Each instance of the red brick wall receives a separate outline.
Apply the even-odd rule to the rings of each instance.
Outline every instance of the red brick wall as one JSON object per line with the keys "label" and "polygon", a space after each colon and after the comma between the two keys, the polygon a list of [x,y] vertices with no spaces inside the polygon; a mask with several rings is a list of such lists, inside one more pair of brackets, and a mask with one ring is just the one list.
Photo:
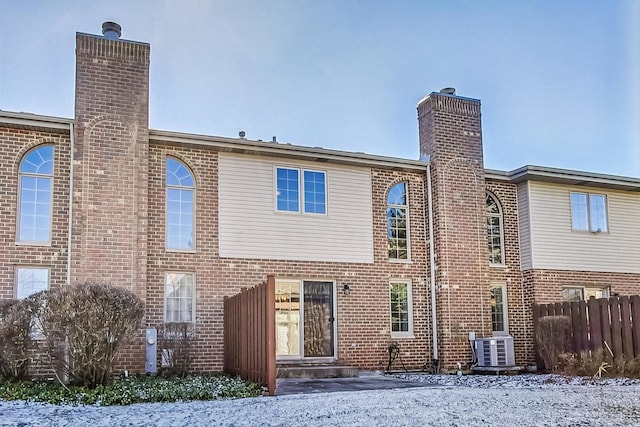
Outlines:
{"label": "red brick wall", "polygon": [[516,184],[494,181],[487,181],[486,186],[487,190],[495,196],[502,207],[504,240],[504,254],[505,266],[491,266],[489,270],[490,283],[504,283],[507,287],[507,302],[509,333],[514,339],[514,348],[517,365],[529,365],[532,361],[531,356],[533,349],[531,338],[531,305],[526,302],[523,286],[520,260],[518,218],[517,197],[517,191]]}
{"label": "red brick wall", "polygon": [[[221,370],[223,359],[223,297],[232,295],[265,280],[268,274],[275,274],[276,278],[311,279],[333,280],[337,283],[338,358],[340,363],[353,364],[362,368],[379,369],[386,367],[388,354],[387,347],[393,340],[399,342],[403,361],[408,368],[420,368],[430,359],[429,338],[429,304],[426,281],[427,269],[427,253],[424,218],[422,212],[424,175],[381,170],[372,170],[372,189],[374,226],[374,264],[366,264],[235,259],[220,259],[218,253],[218,241],[217,154],[212,149],[169,145],[153,142],[150,147],[149,168],[149,254],[147,296],[147,326],[155,326],[163,321],[165,271],[185,271],[195,273],[197,301],[196,307],[197,353],[195,368],[202,371]],[[196,253],[165,251],[165,193],[164,158],[172,155],[184,162],[192,171],[196,179]],[[387,253],[386,220],[386,191],[399,180],[408,180],[409,188],[412,263],[389,263]],[[390,324],[389,282],[390,278],[406,278],[412,280],[415,339],[391,339]],[[351,294],[346,296],[340,291],[344,282],[351,285]]]}
{"label": "red brick wall", "polygon": [[[74,182],[72,249],[72,283],[103,282],[125,287],[145,300],[147,259],[148,113],[149,44],[117,40],[108,40],[102,37],[83,34],[76,34],[76,68]],[[132,345],[135,351],[127,352],[121,360],[124,367],[144,367],[144,347],[142,332]]]}
{"label": "red brick wall", "polygon": [[486,237],[485,189],[479,101],[433,93],[420,102],[418,109],[420,152],[431,157],[431,174],[434,202],[434,234],[436,257],[436,290],[440,365],[446,369],[454,367],[457,362],[470,363],[472,359],[469,331],[475,331],[477,337],[491,335],[489,281],[489,268]]}

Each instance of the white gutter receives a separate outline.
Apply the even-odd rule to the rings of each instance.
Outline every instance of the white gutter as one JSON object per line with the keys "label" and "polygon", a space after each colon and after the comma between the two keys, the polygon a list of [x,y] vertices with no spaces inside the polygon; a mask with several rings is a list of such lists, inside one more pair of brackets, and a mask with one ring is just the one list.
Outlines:
{"label": "white gutter", "polygon": [[435,293],[436,289],[435,282],[435,260],[433,216],[433,203],[431,176],[431,168],[430,163],[427,166],[427,180],[428,202],[429,230],[430,265],[430,283],[431,291],[432,337],[433,358],[434,368],[435,370],[438,357],[437,319],[436,312],[436,297]]}
{"label": "white gutter", "polygon": [[67,252],[68,250],[67,259],[67,285],[71,285],[71,281],[72,241],[73,215],[73,195],[74,185],[73,186],[74,177],[74,123],[69,123],[70,135],[70,176],[68,216],[68,233]]}

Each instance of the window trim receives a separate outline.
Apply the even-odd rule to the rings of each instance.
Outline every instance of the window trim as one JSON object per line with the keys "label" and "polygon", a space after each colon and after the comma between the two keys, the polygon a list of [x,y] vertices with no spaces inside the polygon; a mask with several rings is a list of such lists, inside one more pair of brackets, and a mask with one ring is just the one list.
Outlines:
{"label": "window trim", "polygon": [[[55,175],[55,157],[56,149],[54,144],[50,143],[44,143],[31,148],[22,155],[18,164],[18,179],[16,205],[16,230],[15,241],[16,245],[35,246],[52,246],[53,222],[53,214]],[[49,234],[47,240],[20,240],[22,193],[22,178],[26,176],[41,179],[48,179],[50,183],[49,223]],[[37,150],[47,146],[51,146],[53,150],[53,170],[52,174],[46,174],[27,172],[21,172],[22,165],[28,155]]]}
{"label": "window trim", "polygon": [[498,197],[494,193],[490,191],[486,191],[486,197],[491,197],[495,203],[498,208],[499,212],[498,214],[490,214],[486,213],[487,220],[490,216],[493,217],[498,217],[500,221],[500,239],[501,261],[500,263],[496,263],[492,262],[489,256],[489,263],[490,267],[506,267],[505,252],[505,248],[504,217],[504,211],[501,203]]}
{"label": "window trim", "polygon": [[[163,323],[193,323],[195,326],[196,320],[196,305],[197,301],[196,286],[196,273],[193,271],[165,271],[164,278],[164,285],[163,308]],[[168,306],[167,301],[168,296],[167,291],[167,283],[169,274],[179,274],[188,275],[192,277],[192,311],[191,315],[192,320],[190,322],[182,320],[174,321],[167,321],[167,310]]]}
{"label": "window trim", "polygon": [[[408,180],[402,180],[392,184],[388,189],[385,196],[385,220],[388,221],[388,210],[391,208],[399,208],[405,210],[406,225],[407,257],[406,259],[389,257],[388,250],[387,251],[387,258],[390,263],[411,263],[412,261],[410,230],[411,231],[409,201],[409,192],[410,186]],[[399,184],[405,184],[405,205],[399,205],[388,203],[389,194],[394,187]],[[386,228],[387,238],[387,242],[391,239],[388,237],[389,229],[388,223]]]}
{"label": "window trim", "polygon": [[[274,195],[273,199],[274,203],[274,212],[278,214],[302,215],[319,216],[317,217],[328,216],[329,211],[328,200],[328,172],[325,170],[283,165],[274,165],[273,173],[274,187],[273,185]],[[294,170],[298,172],[298,180],[297,184],[298,192],[298,211],[286,210],[282,210],[278,209],[278,169]],[[307,212],[305,209],[305,188],[306,182],[304,178],[304,172],[309,172],[322,173],[324,176],[324,183],[325,187],[324,194],[324,203],[325,213]]]}
{"label": "window trim", "polygon": [[[197,253],[196,221],[196,216],[197,196],[196,192],[197,186],[195,176],[192,169],[183,161],[176,157],[167,154],[164,159],[164,176],[165,198],[165,232],[164,236],[165,240],[165,251],[168,252],[191,253]],[[174,189],[182,191],[192,191],[192,210],[191,214],[192,218],[192,249],[187,248],[170,247],[168,238],[169,232],[168,210],[169,199],[168,195],[170,189]],[[193,181],[193,187],[172,185],[168,184],[167,168],[166,163],[170,158],[180,164],[191,174],[191,178]]]}
{"label": "window trim", "polygon": [[[609,209],[609,198],[607,193],[595,193],[580,191],[570,191],[569,198],[570,207],[571,231],[579,233],[604,234],[610,234]],[[601,229],[594,230],[592,227],[591,196],[600,196],[604,197],[605,214],[604,218],[606,230],[602,231]],[[574,217],[574,206],[572,198],[574,194],[586,195],[587,229],[580,229],[575,227],[573,219]]]}
{"label": "window trim", "polygon": [[503,315],[503,324],[504,328],[500,331],[493,331],[493,315],[491,320],[492,336],[509,336],[509,320],[508,297],[508,293],[507,284],[502,282],[494,282],[496,283],[491,283],[490,288],[491,293],[495,288],[500,288],[502,292],[502,296],[503,302],[502,301]]}
{"label": "window trim", "polygon": [[[390,335],[392,339],[406,338],[411,339],[415,338],[414,329],[414,322],[412,288],[412,281],[409,279],[389,279],[389,307]],[[408,325],[408,331],[393,331],[392,303],[391,296],[391,288],[392,284],[405,284],[407,287],[407,303]]]}

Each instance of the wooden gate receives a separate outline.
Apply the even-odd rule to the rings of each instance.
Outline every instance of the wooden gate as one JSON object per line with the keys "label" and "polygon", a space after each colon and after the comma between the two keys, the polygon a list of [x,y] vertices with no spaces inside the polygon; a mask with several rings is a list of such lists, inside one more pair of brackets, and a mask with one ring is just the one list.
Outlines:
{"label": "wooden gate", "polygon": [[269,395],[274,396],[276,384],[275,317],[275,279],[273,275],[269,275],[266,282],[262,284],[249,289],[244,289],[238,294],[231,297],[224,297],[224,372],[233,375],[237,375],[246,380],[254,382],[267,387]]}

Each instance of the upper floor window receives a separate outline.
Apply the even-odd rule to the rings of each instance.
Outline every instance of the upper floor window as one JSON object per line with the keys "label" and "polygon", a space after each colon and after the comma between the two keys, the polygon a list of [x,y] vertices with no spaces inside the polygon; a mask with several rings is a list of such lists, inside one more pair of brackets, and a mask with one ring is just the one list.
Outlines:
{"label": "upper floor window", "polygon": [[608,232],[607,209],[607,202],[606,195],[575,192],[571,192],[571,203],[572,229],[578,231]]}
{"label": "upper floor window", "polygon": [[19,169],[19,180],[18,235],[18,242],[35,243],[49,243],[51,239],[52,200],[54,165],[54,145],[42,145],[31,150],[22,159]]}
{"label": "upper floor window", "polygon": [[[276,167],[276,210],[284,212],[293,212],[300,213],[302,204],[304,213],[317,214],[326,214],[326,173],[322,171],[309,170],[296,168]],[[300,177],[302,171],[302,190],[301,188]]]}
{"label": "upper floor window", "polygon": [[168,157],[166,160],[166,248],[173,250],[195,250],[194,227],[194,199],[195,181],[193,176],[189,169],[181,162],[173,158]]}
{"label": "upper floor window", "polygon": [[408,223],[408,214],[407,183],[401,182],[392,187],[389,191],[387,198],[387,223],[388,245],[388,253],[389,259],[396,260],[409,260]]}
{"label": "upper floor window", "polygon": [[504,244],[503,221],[503,215],[501,207],[493,194],[487,193],[486,196],[486,213],[487,217],[486,221],[487,225],[487,239],[489,255],[489,264],[504,265]]}

